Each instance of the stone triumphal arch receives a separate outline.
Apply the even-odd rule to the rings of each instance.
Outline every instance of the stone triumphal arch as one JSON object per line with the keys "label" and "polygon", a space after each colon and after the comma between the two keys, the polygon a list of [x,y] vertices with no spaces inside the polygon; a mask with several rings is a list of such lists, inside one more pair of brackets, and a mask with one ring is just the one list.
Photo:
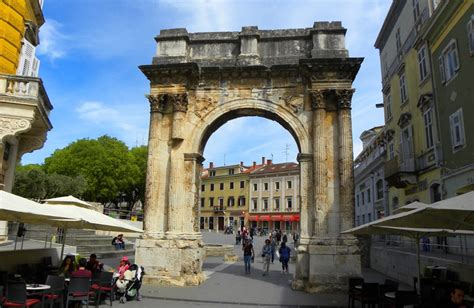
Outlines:
{"label": "stone triumphal arch", "polygon": [[347,277],[360,274],[360,254],[354,237],[340,235],[340,231],[353,226],[353,178],[351,116],[352,83],[362,62],[362,58],[350,58],[345,47],[345,31],[340,22],[315,22],[312,28],[280,30],[260,30],[256,27],[245,27],[239,32],[190,33],[185,29],[162,30],[156,38],[158,45],[152,64],[139,67],[150,81],[150,123],[144,234],[137,242],[136,261],[147,268],[146,280],[151,283],[182,285],[195,285],[202,282],[203,243],[198,224],[199,184],[203,150],[209,136],[228,120],[242,116],[262,116],[279,122],[294,136],[299,148],[300,179],[301,187],[300,203],[301,244],[298,248],[296,271],[292,287],[314,292],[343,287],[347,282]]}

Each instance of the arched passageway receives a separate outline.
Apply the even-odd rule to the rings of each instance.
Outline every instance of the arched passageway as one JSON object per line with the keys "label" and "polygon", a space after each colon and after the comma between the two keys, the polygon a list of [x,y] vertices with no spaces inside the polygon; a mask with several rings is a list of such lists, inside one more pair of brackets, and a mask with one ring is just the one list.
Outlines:
{"label": "arched passageway", "polygon": [[163,30],[157,38],[158,52],[152,64],[140,67],[151,83],[149,99],[151,108],[145,218],[145,233],[137,243],[136,260],[147,267],[147,282],[181,285],[195,285],[203,281],[202,268],[202,238],[199,232],[198,210],[199,198],[199,176],[202,169],[202,153],[209,136],[225,122],[238,117],[251,115],[260,116],[277,121],[293,135],[299,148],[300,180],[300,210],[301,242],[299,246],[293,287],[311,292],[344,287],[348,277],[360,274],[360,260],[356,240],[350,236],[340,236],[340,231],[353,226],[353,191],[351,113],[352,82],[363,59],[349,57],[344,45],[345,29],[336,23],[316,23],[311,29],[274,30],[262,31],[254,27],[245,27],[239,32],[189,34],[185,29]]}

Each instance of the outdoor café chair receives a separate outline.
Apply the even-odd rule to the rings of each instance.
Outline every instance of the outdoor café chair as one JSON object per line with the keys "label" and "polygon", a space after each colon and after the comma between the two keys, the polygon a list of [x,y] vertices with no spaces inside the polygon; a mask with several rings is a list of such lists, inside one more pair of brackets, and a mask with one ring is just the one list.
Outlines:
{"label": "outdoor caf\u00e9 chair", "polygon": [[355,287],[359,285],[362,285],[364,281],[364,279],[360,277],[350,277],[349,279],[348,298],[348,307],[353,307],[353,300],[354,296],[356,293],[360,293],[361,290],[357,290]]}
{"label": "outdoor caf\u00e9 chair", "polygon": [[419,300],[418,295],[416,291],[396,291],[395,294],[395,300],[394,302],[395,308],[401,308],[407,305],[417,305],[419,304]]}
{"label": "outdoor caf\u00e9 chair", "polygon": [[6,295],[1,305],[3,307],[29,307],[38,303],[40,303],[40,300],[35,298],[27,299],[27,293],[26,286],[25,282],[9,281],[6,287]]}
{"label": "outdoor caf\u00e9 chair", "polygon": [[353,298],[353,304],[355,300],[361,302],[363,308],[366,304],[370,306],[374,306],[379,304],[379,284],[377,283],[363,283],[362,286],[360,293],[356,293]]}
{"label": "outdoor caf\u00e9 chair", "polygon": [[100,276],[99,283],[97,284],[93,284],[90,288],[96,292],[95,298],[96,300],[96,307],[98,307],[103,294],[109,297],[110,301],[110,306],[112,306],[113,298],[114,297],[113,292],[113,283],[112,285],[113,277],[113,272],[100,272]]}
{"label": "outdoor caf\u00e9 chair", "polygon": [[95,294],[95,292],[90,291],[90,278],[86,277],[71,277],[67,291],[66,307],[69,307],[69,302],[72,301],[81,301],[79,302],[85,301],[88,308],[89,297]]}
{"label": "outdoor caf\u00e9 chair", "polygon": [[63,296],[64,292],[65,280],[64,276],[62,276],[48,275],[46,281],[46,285],[50,285],[51,287],[50,291],[42,296],[50,303],[50,307],[53,308],[54,303],[57,301],[61,304],[62,308],[64,303],[63,298],[65,297]]}

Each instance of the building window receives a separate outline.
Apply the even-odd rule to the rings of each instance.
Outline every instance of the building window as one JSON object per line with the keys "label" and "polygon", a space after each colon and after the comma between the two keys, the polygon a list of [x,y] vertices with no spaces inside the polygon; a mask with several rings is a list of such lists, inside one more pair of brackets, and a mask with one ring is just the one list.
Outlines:
{"label": "building window", "polygon": [[256,191],[258,190],[258,185],[259,184],[255,183],[253,185],[253,190]]}
{"label": "building window", "polygon": [[210,191],[214,191],[214,184],[210,184]]}
{"label": "building window", "polygon": [[214,197],[210,197],[209,200],[210,207],[213,207],[214,205]]}
{"label": "building window", "polygon": [[229,188],[232,189],[234,189],[234,182],[230,182],[229,184]]}
{"label": "building window", "polygon": [[201,202],[200,203],[200,207],[203,208],[205,207],[205,198],[201,198],[200,200]]}
{"label": "building window", "polygon": [[368,221],[370,224],[371,220],[371,213],[368,213]]}
{"label": "building window", "polygon": [[423,46],[418,52],[418,63],[419,67],[420,81],[421,81],[425,80],[428,75],[429,71],[429,67],[427,63],[427,55],[426,46]]}
{"label": "building window", "polygon": [[220,183],[220,184],[219,187],[220,185],[220,190],[224,190],[224,183]]}
{"label": "building window", "polygon": [[365,224],[365,216],[363,213],[362,218],[362,224]]}
{"label": "building window", "polygon": [[292,206],[292,197],[288,197],[287,200],[287,209],[291,210]]}
{"label": "building window", "polygon": [[381,179],[376,182],[377,196],[377,200],[379,200],[383,198],[383,179],[382,181]]}
{"label": "building window", "polygon": [[371,201],[371,192],[369,188],[367,191],[367,203],[370,203]]}
{"label": "building window", "polygon": [[467,24],[468,41],[470,54],[472,57],[474,54],[474,14],[472,15],[470,20]]}
{"label": "building window", "polygon": [[205,184],[202,184],[201,187],[201,191],[204,192],[205,190]]}
{"label": "building window", "polygon": [[268,211],[268,199],[263,199],[263,211]]}
{"label": "building window", "polygon": [[275,189],[278,190],[280,189],[280,182],[275,182]]}
{"label": "building window", "polygon": [[439,57],[439,61],[441,80],[444,83],[446,83],[453,79],[456,76],[457,72],[460,68],[456,40],[453,39],[443,51],[441,56]]}
{"label": "building window", "polygon": [[252,208],[255,212],[257,210],[257,206],[258,202],[257,199],[252,199]]}
{"label": "building window", "polygon": [[240,187],[242,190],[245,186],[245,182],[244,181],[240,181]]}
{"label": "building window", "polygon": [[357,219],[356,225],[359,226],[360,224],[360,217],[358,214]]}
{"label": "building window", "polygon": [[218,200],[218,205],[221,207],[225,206],[224,205],[224,198],[223,197],[219,197]]}
{"label": "building window", "polygon": [[246,202],[245,196],[239,196],[238,202],[238,206],[245,206]]}
{"label": "building window", "polygon": [[403,73],[400,77],[400,88],[401,102],[402,104],[406,102],[408,99],[407,87],[406,80],[406,75]]}
{"label": "building window", "polygon": [[386,99],[386,117],[387,121],[391,119],[392,117],[392,113],[391,98],[391,94],[387,94]]}
{"label": "building window", "polygon": [[360,205],[359,200],[359,194],[357,194],[356,197],[356,203],[358,207]]}
{"label": "building window", "polygon": [[269,186],[268,183],[264,183],[264,190],[267,191],[268,191]]}
{"label": "building window", "polygon": [[216,176],[216,171],[214,170],[210,170],[209,173],[210,177],[212,177]]}
{"label": "building window", "polygon": [[398,28],[396,32],[396,44],[397,52],[400,52],[401,50],[401,41],[400,32],[400,28]]}
{"label": "building window", "polygon": [[279,198],[275,198],[274,201],[274,209],[277,211],[281,210],[280,209],[280,200]]}
{"label": "building window", "polygon": [[228,202],[227,202],[228,204],[226,205],[233,207],[235,203],[234,198],[233,196],[232,196],[228,198]]}
{"label": "building window", "polygon": [[394,147],[394,143],[392,142],[390,142],[388,146],[388,150],[389,160],[395,159],[394,158],[395,154]]}
{"label": "building window", "polygon": [[426,146],[428,150],[429,149],[432,148],[434,144],[433,135],[433,131],[432,114],[432,110],[430,109],[423,114],[424,119],[425,133]]}
{"label": "building window", "polygon": [[459,109],[449,117],[451,134],[451,138],[453,151],[454,152],[461,148],[465,145],[465,136],[464,131],[463,118],[462,109]]}
{"label": "building window", "polygon": [[413,7],[414,21],[416,22],[420,16],[420,11],[419,0],[413,0],[412,3],[413,3]]}
{"label": "building window", "polygon": [[229,175],[234,175],[234,169],[229,169],[228,172]]}
{"label": "building window", "polygon": [[287,181],[287,189],[291,189],[292,187],[292,181]]}
{"label": "building window", "polygon": [[363,206],[365,203],[365,196],[364,192],[361,192],[361,202]]}

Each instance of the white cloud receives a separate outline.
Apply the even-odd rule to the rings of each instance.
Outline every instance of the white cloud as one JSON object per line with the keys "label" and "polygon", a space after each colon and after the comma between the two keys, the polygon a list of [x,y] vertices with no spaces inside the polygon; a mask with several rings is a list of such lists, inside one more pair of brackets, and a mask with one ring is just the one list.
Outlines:
{"label": "white cloud", "polygon": [[65,34],[64,35],[61,31],[62,24],[53,19],[48,19],[45,23],[40,30],[40,44],[37,49],[38,54],[46,57],[53,61],[57,59],[62,58],[66,55],[66,49],[68,38]]}

